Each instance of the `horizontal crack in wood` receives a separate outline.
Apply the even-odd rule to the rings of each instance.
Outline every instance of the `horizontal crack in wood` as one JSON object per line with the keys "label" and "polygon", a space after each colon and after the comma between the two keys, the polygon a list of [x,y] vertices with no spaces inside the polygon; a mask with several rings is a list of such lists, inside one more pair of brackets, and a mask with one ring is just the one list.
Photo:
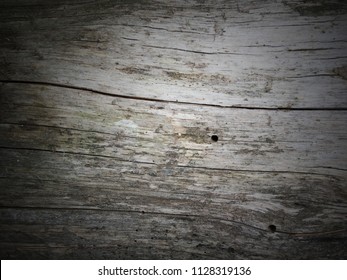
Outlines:
{"label": "horizontal crack in wood", "polygon": [[[336,176],[329,174],[310,172],[305,172],[285,170],[258,170],[240,169],[220,168],[216,168],[201,166],[177,165],[177,169],[178,168],[186,169],[185,168],[201,170],[221,171],[230,172],[245,172],[260,173],[287,174],[295,174],[310,175],[325,176],[331,178],[336,178]],[[163,164],[158,164],[153,162],[149,162],[131,161],[111,156],[96,154],[77,153],[69,151],[63,151],[51,150],[35,148],[30,148],[10,147],[0,146],[0,149],[14,150],[37,151],[51,153],[66,154],[89,157],[108,158],[117,160],[121,162],[129,162],[137,164],[152,165],[160,166]],[[345,171],[344,169],[340,171]]]}
{"label": "horizontal crack in wood", "polygon": [[37,85],[50,86],[70,89],[75,90],[86,91],[107,96],[136,100],[145,101],[158,102],[179,104],[186,105],[201,106],[222,108],[231,109],[259,110],[280,111],[346,111],[347,107],[334,108],[328,107],[324,108],[320,107],[255,107],[227,105],[223,105],[202,103],[189,102],[168,100],[152,98],[140,97],[134,96],[124,95],[113,93],[105,92],[93,89],[78,86],[61,84],[50,82],[35,81],[13,80],[0,80],[0,83],[27,84]]}

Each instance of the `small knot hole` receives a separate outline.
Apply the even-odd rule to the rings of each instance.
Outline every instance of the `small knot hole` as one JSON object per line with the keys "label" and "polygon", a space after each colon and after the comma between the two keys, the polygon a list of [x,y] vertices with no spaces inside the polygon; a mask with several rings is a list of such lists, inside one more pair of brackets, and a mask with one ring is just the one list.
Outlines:
{"label": "small knot hole", "polygon": [[218,140],[218,136],[216,135],[212,135],[211,137],[212,141],[217,142]]}
{"label": "small knot hole", "polygon": [[274,225],[269,225],[268,229],[269,227],[269,229],[272,233],[276,232],[276,226]]}

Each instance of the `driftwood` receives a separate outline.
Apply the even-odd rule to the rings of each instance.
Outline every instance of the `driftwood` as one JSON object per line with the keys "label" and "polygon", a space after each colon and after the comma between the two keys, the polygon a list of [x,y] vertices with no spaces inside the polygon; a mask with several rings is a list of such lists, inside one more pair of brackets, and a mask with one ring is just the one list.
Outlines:
{"label": "driftwood", "polygon": [[347,254],[347,97],[347,7],[344,1],[97,1],[3,0],[0,4],[0,250],[2,258],[163,259],[270,259],[345,258]]}

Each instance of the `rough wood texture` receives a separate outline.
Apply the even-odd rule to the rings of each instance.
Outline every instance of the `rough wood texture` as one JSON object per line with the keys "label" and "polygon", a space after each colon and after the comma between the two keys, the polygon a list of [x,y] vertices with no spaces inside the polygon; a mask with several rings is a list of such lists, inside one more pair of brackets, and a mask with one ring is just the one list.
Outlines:
{"label": "rough wood texture", "polygon": [[[347,74],[347,8],[344,1],[134,1],[44,1],[4,0],[0,4],[0,252],[1,258],[88,258],[137,259],[159,258],[190,259],[268,259],[347,258]],[[218,134],[217,143],[210,138]]]}

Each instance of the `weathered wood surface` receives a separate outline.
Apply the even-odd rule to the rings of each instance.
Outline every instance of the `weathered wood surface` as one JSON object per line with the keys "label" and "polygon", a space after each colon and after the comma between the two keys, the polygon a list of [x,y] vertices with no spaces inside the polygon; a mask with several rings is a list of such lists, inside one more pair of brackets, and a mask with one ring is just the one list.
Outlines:
{"label": "weathered wood surface", "polygon": [[0,5],[1,37],[0,49],[2,53],[1,66],[1,79],[50,82],[93,89],[114,94],[166,100],[226,106],[303,108],[312,107],[335,108],[347,108],[346,90],[347,68],[347,22],[345,1],[217,1],[154,1],[150,0],[132,1],[23,1],[3,0]]}
{"label": "weathered wood surface", "polygon": [[[0,8],[0,242],[2,258],[183,258],[252,259],[271,258],[343,258],[347,257],[347,100],[346,96],[347,34],[347,8],[342,1],[44,1],[1,1]],[[211,135],[218,135],[218,142],[211,141]]]}

